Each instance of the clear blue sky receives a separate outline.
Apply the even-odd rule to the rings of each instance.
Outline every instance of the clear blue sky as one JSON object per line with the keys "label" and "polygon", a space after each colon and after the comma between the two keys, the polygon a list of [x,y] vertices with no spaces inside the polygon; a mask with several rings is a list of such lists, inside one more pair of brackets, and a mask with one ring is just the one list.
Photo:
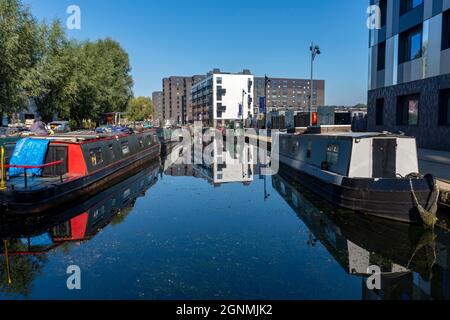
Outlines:
{"label": "clear blue sky", "polygon": [[225,71],[236,72],[248,67],[255,75],[267,75],[275,77],[288,77],[309,78],[309,44],[313,40],[320,44],[323,53],[316,62],[316,78],[326,79],[326,104],[349,105],[367,101],[368,45],[368,30],[366,26],[368,0],[222,0],[127,0],[22,0],[30,5],[32,13],[39,19],[51,20],[57,18],[65,22],[68,16],[65,11],[69,5],[76,4],[82,9],[82,30],[69,31],[69,36],[82,40],[110,37],[120,42],[130,56],[135,85],[134,94],[150,96],[153,91],[162,89],[161,79],[165,76],[203,74],[216,67]]}

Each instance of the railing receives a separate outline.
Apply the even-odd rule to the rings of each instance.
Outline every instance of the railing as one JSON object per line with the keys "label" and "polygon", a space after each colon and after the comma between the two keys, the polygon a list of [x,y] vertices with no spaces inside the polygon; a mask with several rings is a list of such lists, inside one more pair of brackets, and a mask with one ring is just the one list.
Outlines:
{"label": "railing", "polygon": [[6,189],[6,180],[5,163],[5,159],[6,155],[5,154],[5,150],[3,146],[0,146],[1,150],[0,151],[0,191]]}
{"label": "railing", "polygon": [[[8,168],[13,168],[24,169],[24,184],[25,190],[28,186],[27,171],[29,169],[43,169],[49,167],[60,165],[64,163],[64,159],[59,161],[53,162],[41,165],[11,165],[5,164],[3,160],[2,163],[1,167],[2,173],[2,187],[4,188],[0,188],[0,190],[5,190],[4,184],[4,180],[6,180],[6,174],[4,173],[4,169]],[[60,181],[63,182],[63,174],[60,174]],[[2,155],[4,152],[4,150],[2,146]]]}

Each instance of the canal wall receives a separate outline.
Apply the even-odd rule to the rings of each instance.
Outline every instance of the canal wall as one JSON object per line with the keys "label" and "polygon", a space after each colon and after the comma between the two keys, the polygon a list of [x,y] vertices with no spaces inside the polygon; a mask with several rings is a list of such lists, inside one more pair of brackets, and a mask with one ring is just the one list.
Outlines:
{"label": "canal wall", "polygon": [[427,149],[418,149],[418,153],[420,173],[425,174],[430,173],[440,179],[450,181],[450,152],[446,151],[439,151]]}

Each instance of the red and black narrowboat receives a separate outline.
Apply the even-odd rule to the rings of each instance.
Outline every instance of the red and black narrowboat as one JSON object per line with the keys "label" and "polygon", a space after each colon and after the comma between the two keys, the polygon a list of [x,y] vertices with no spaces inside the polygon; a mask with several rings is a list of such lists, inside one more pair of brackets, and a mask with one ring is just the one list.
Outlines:
{"label": "red and black narrowboat", "polygon": [[93,196],[139,171],[146,164],[160,157],[161,146],[154,129],[142,132],[130,134],[112,134],[74,133],[45,137],[32,137],[18,141],[14,151],[7,163],[2,165],[2,177],[6,177],[0,187],[0,205],[2,213],[14,215],[34,215],[56,209],[60,210],[63,205],[76,201],[81,201]]}
{"label": "red and black narrowboat", "polygon": [[34,216],[28,219],[23,219],[19,217],[6,217],[5,221],[0,222],[0,239],[8,239],[0,249],[0,256],[23,256],[44,254],[65,243],[87,241],[93,238],[113,221],[117,223],[121,221],[119,216],[126,217],[133,207],[138,198],[142,197],[158,180],[160,164],[159,159],[146,165],[141,171],[106,190],[90,198],[84,202],[78,203],[71,207],[53,215]]}

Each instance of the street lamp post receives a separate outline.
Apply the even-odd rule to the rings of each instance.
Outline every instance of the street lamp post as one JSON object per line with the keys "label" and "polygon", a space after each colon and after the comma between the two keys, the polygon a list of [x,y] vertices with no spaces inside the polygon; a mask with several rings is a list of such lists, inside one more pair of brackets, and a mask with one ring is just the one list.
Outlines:
{"label": "street lamp post", "polygon": [[242,93],[242,97],[241,114],[241,127],[243,130],[244,126],[244,101],[246,93],[246,92],[243,88]]}
{"label": "street lamp post", "polygon": [[267,129],[267,114],[268,102],[267,98],[268,86],[270,82],[270,79],[265,74],[265,96],[264,101],[265,105],[264,112],[264,129]]}
{"label": "street lamp post", "polygon": [[311,88],[310,97],[309,111],[310,121],[310,126],[312,126],[313,122],[312,109],[313,111],[313,97],[314,87],[313,80],[314,82],[313,73],[314,61],[317,55],[320,55],[321,53],[319,46],[315,45],[313,41],[310,46],[311,56],[311,77],[310,90]]}

